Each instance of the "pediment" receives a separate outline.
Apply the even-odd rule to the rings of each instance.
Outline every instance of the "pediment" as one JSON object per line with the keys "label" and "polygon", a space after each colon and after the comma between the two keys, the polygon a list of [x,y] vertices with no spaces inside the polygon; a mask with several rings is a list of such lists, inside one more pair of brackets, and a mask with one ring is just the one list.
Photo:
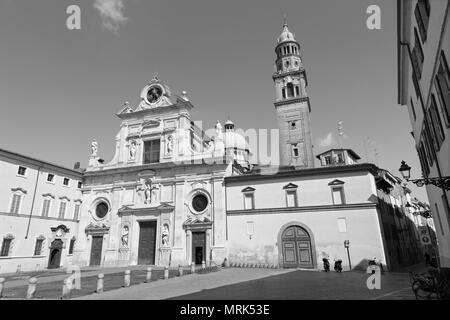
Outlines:
{"label": "pediment", "polygon": [[338,185],[344,185],[342,184],[346,183],[340,180],[336,179],[332,181],[327,185],[331,186]]}
{"label": "pediment", "polygon": [[254,192],[255,190],[256,189],[251,187],[247,187],[245,188],[240,192]]}
{"label": "pediment", "polygon": [[291,183],[287,184],[287,185],[282,188],[284,189],[294,189],[298,188],[298,185]]}

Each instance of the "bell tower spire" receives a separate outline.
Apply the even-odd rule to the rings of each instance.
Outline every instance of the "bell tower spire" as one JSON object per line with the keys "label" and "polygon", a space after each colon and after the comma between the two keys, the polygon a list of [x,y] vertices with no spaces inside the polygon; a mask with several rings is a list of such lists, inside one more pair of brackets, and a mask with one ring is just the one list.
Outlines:
{"label": "bell tower spire", "polygon": [[296,41],[295,36],[288,28],[286,14],[283,20],[283,28],[282,32],[278,38],[275,50],[276,55],[275,68],[275,72],[272,77],[275,85],[275,100],[274,104],[276,109],[280,134],[280,139],[279,143],[280,151],[280,164],[308,168],[314,167],[314,159],[312,147],[312,137],[310,125],[310,113],[311,111],[309,98],[306,91],[307,83],[306,72],[303,66],[302,59],[300,55],[300,44]]}

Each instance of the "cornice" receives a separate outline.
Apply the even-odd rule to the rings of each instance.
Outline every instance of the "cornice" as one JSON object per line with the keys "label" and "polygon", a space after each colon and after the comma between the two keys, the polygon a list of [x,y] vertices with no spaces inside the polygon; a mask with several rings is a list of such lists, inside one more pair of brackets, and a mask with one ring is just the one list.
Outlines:
{"label": "cornice", "polygon": [[226,215],[246,215],[269,214],[292,213],[297,212],[314,212],[318,213],[324,211],[337,211],[348,210],[371,209],[375,209],[379,206],[375,203],[369,202],[371,203],[344,204],[346,205],[329,205],[309,206],[293,207],[271,208],[254,209],[238,210],[228,210]]}
{"label": "cornice", "polygon": [[342,166],[322,167],[314,168],[300,169],[296,170],[290,167],[286,170],[283,166],[279,168],[280,171],[274,174],[267,174],[251,173],[237,176],[233,176],[225,177],[225,183],[244,182],[248,181],[261,180],[269,180],[282,178],[287,177],[306,177],[326,175],[334,174],[339,173],[362,172],[368,172],[375,176],[379,175],[378,174],[378,169],[374,164],[365,163],[361,164]]}
{"label": "cornice", "polygon": [[287,105],[295,103],[307,102],[308,104],[308,108],[310,113],[311,111],[310,101],[309,97],[301,97],[299,98],[294,98],[280,101],[274,102],[274,106],[277,107],[284,106],[282,105]]}

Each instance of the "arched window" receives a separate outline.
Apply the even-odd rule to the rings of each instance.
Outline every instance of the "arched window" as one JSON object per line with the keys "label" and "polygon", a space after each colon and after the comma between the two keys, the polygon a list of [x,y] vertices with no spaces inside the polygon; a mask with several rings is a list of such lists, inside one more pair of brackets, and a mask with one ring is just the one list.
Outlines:
{"label": "arched window", "polygon": [[290,97],[294,97],[294,87],[292,83],[288,83],[287,88],[287,96]]}

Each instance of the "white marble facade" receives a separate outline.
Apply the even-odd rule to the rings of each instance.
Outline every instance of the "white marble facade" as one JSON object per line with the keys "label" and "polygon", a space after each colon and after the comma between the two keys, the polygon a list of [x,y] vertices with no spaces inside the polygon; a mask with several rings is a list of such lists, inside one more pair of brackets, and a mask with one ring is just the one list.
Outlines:
{"label": "white marble facade", "polygon": [[[101,148],[94,141],[88,168],[84,174],[83,207],[79,228],[79,239],[74,255],[74,263],[81,265],[102,265],[106,266],[144,264],[167,265],[189,264],[194,260],[222,262],[225,257],[225,206],[224,177],[231,174],[233,158],[227,155],[227,147],[220,122],[215,126],[216,138],[207,138],[202,130],[193,125],[189,113],[193,107],[184,91],[181,96],[172,97],[170,90],[155,77],[142,91],[140,104],[134,109],[127,103],[117,115],[123,121],[116,137],[116,154],[108,164],[100,160]],[[238,155],[249,154],[244,145]]]}

